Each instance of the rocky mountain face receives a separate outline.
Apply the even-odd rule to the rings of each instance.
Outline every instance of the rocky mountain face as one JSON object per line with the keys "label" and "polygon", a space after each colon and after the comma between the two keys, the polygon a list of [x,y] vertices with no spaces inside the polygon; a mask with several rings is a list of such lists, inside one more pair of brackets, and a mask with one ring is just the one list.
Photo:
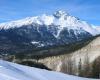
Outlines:
{"label": "rocky mountain face", "polygon": [[24,19],[16,21],[9,22],[0,24],[0,53],[3,54],[23,53],[26,52],[26,53],[35,50],[45,47],[57,46],[64,45],[77,42],[83,40],[87,39],[99,33],[98,32],[98,31],[89,24],[88,23],[70,15],[67,13],[63,11],[57,11],[52,15],[48,15],[44,14],[40,16],[32,17],[31,17]]}

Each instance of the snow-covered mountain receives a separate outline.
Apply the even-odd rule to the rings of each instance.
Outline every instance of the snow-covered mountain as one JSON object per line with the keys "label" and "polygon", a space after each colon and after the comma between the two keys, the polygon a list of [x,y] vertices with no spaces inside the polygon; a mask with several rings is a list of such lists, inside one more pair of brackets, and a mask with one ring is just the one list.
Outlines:
{"label": "snow-covered mountain", "polygon": [[12,63],[5,61],[0,60],[0,80],[99,80],[97,79],[91,79],[78,77],[64,74],[62,73],[52,71],[42,70],[44,69],[39,69],[31,67],[19,65],[14,63]]}
{"label": "snow-covered mountain", "polygon": [[[57,35],[59,36],[60,31],[65,28],[68,28],[68,30],[72,29],[81,30],[82,29],[92,34],[93,35],[98,34],[94,31],[96,30],[90,25],[92,24],[89,24],[86,22],[79,19],[75,17],[70,15],[64,11],[57,11],[52,15],[48,15],[44,14],[40,16],[33,17],[29,17],[21,20],[14,21],[3,23],[0,24],[0,29],[6,29],[13,28],[17,28],[27,25],[25,26],[30,25],[36,25],[34,24],[40,25],[44,25],[48,28],[49,27],[53,27],[49,25],[53,25],[58,26],[59,31],[56,33],[59,33],[54,35],[58,36]],[[40,26],[39,26],[37,27],[42,27]]]}
{"label": "snow-covered mountain", "polygon": [[[16,50],[18,52],[19,49],[21,49],[21,51],[32,49],[33,49],[33,47],[37,48],[38,47],[44,47],[56,45],[62,45],[72,43],[83,40],[89,38],[98,34],[98,31],[89,24],[88,23],[70,15],[64,11],[57,11],[52,15],[48,15],[44,14],[40,16],[33,17],[29,17],[21,20],[4,23],[1,23],[0,26],[0,43],[2,47],[0,47],[0,51],[2,51],[2,52],[6,50],[13,51],[11,50]],[[22,47],[19,47],[20,46]]]}

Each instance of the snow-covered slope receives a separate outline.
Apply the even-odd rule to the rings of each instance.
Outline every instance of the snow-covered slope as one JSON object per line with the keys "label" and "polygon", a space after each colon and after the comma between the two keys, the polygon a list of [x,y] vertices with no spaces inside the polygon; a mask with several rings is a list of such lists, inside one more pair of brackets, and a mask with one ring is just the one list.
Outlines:
{"label": "snow-covered slope", "polygon": [[0,60],[0,80],[93,80],[95,79],[90,79],[78,77],[73,76],[64,74],[62,73],[51,71],[49,71],[41,69],[34,68],[26,66],[19,65],[14,63],[12,63],[5,61]]}

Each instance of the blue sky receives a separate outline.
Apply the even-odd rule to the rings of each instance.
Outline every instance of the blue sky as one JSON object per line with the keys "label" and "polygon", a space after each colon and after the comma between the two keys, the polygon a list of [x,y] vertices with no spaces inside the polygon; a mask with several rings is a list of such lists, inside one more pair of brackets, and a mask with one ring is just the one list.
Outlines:
{"label": "blue sky", "polygon": [[22,19],[22,18],[34,16],[39,15],[46,13],[49,14],[53,14],[55,11],[60,10],[64,10],[68,12],[70,14],[74,16],[78,17],[83,20],[85,20],[89,23],[99,26],[100,26],[100,0],[0,0],[0,23],[5,22],[6,22],[14,20]]}

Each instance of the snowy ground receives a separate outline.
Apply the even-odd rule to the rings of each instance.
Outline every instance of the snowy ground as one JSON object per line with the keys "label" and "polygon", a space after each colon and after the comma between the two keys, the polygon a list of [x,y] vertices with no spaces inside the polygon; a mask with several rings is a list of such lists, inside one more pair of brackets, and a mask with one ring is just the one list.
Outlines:
{"label": "snowy ground", "polygon": [[24,66],[13,63],[1,60],[0,61],[0,80],[95,80],[93,79],[81,78],[79,77],[68,75],[62,73],[51,71],[49,71],[41,69],[34,68],[32,67]]}

